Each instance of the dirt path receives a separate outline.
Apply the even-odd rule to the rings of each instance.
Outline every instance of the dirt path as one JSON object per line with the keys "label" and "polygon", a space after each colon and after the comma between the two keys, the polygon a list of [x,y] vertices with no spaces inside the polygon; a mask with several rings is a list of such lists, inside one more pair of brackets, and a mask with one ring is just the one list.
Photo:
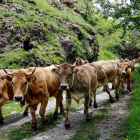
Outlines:
{"label": "dirt path", "polygon": [[[4,119],[4,124],[2,125],[0,125],[0,131],[5,130],[8,128],[8,129],[12,128],[16,128],[25,123],[29,121],[31,121],[31,115],[29,111],[28,116],[24,117],[23,118],[23,113],[21,113],[17,115],[13,115]],[[51,98],[53,99],[49,100],[46,110],[46,113],[44,114],[46,114],[55,108],[56,103],[56,99],[55,98]],[[39,115],[40,104],[39,104],[36,111],[36,115]],[[65,94],[63,94],[63,97],[65,101]],[[40,118],[40,116],[37,116],[37,118]]]}
{"label": "dirt path", "polygon": [[[120,95],[120,101],[116,101],[109,107],[105,107],[105,105],[104,104],[108,102],[109,98],[108,94],[106,92],[102,92],[101,89],[100,90],[97,95],[97,99],[98,107],[96,110],[93,106],[91,108],[90,106],[89,112],[93,114],[96,111],[103,108],[107,108],[108,110],[108,118],[107,116],[104,120],[103,118],[100,123],[94,125],[96,126],[99,133],[100,133],[100,137],[99,140],[104,140],[107,138],[114,137],[114,139],[118,139],[114,134],[115,131],[119,129],[121,125],[121,121],[128,113],[128,111],[127,110],[130,97],[130,94],[126,90],[124,94]],[[81,105],[77,110],[76,112],[72,112],[70,116],[71,124],[71,126],[69,130],[66,130],[64,126],[64,122],[65,118],[62,119],[56,126],[52,127],[46,132],[41,133],[31,138],[31,139],[38,140],[66,140],[74,136],[78,127],[83,123],[84,123],[86,118],[84,113],[84,105]],[[12,128],[18,128],[20,125],[25,123],[26,122],[31,121],[31,117],[29,112],[29,116],[25,117],[22,117],[22,112],[21,114],[12,116],[5,119],[5,124],[2,126],[0,126],[0,131]],[[49,101],[46,111],[46,113],[55,108],[55,99]],[[111,92],[111,93],[114,97],[115,96],[114,91],[113,89]],[[111,88],[111,84],[109,84],[110,89]],[[38,114],[38,110],[37,109],[36,114]],[[65,101],[65,96],[64,98],[64,103]]]}
{"label": "dirt path", "polygon": [[[115,103],[111,104],[111,107],[105,107],[108,109],[108,117],[104,119],[102,119],[100,123],[96,124],[95,124],[99,133],[100,133],[100,137],[99,140],[105,140],[106,138],[110,138],[112,135],[115,139],[114,132],[119,129],[121,125],[121,121],[128,113],[128,105],[130,97],[130,96],[129,92],[125,90],[124,94],[122,95],[120,95],[120,101],[115,101]],[[64,122],[65,118],[57,125],[53,128],[46,132],[38,135],[32,138],[32,139],[39,140],[65,140],[69,139],[75,135],[77,129],[80,125],[81,124],[85,122],[85,114],[83,113],[84,107],[82,104],[79,109],[75,112],[71,113],[70,118],[71,122],[71,126],[69,130],[66,130],[64,126]],[[99,109],[104,108],[105,108],[104,104],[107,102],[108,102],[109,98],[108,94],[105,92],[100,91],[97,95],[97,99],[98,107],[96,110],[92,105],[89,110],[92,114]],[[113,94],[114,93],[114,89],[110,92]],[[111,84],[109,84],[110,89],[111,88]],[[115,97],[115,94],[114,95]]]}

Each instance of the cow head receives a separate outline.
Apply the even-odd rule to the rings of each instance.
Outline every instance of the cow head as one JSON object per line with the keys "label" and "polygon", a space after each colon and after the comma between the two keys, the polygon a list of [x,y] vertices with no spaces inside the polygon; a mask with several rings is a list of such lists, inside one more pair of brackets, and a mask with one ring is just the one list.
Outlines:
{"label": "cow head", "polygon": [[132,63],[124,62],[122,62],[122,74],[125,75],[126,75],[127,69],[132,67]]}
{"label": "cow head", "polygon": [[32,75],[35,72],[36,68],[31,72],[26,73],[25,71],[21,70],[16,70],[12,72],[7,72],[4,68],[4,70],[7,75],[6,75],[3,77],[2,78],[3,80],[7,79],[7,80],[11,81],[14,95],[13,100],[16,101],[23,101],[24,99],[24,95],[27,93],[28,87],[29,82],[34,82],[32,81],[36,80],[36,77]]}
{"label": "cow head", "polygon": [[77,75],[78,71],[79,73],[81,69],[80,68],[67,63],[64,63],[58,66],[54,65],[58,68],[54,68],[50,71],[53,72],[51,73],[58,74],[60,79],[60,84],[59,88],[62,90],[66,90],[72,87],[74,82],[74,77],[76,73]]}
{"label": "cow head", "polygon": [[74,62],[73,66],[78,66],[83,65],[89,63],[88,60],[85,60],[85,61],[79,57],[77,59],[76,57],[76,62]]}

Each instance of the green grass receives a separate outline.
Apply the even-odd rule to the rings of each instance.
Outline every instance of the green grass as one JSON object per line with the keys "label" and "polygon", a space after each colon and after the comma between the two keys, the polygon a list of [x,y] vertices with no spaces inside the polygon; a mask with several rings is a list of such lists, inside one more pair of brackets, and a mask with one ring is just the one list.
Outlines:
{"label": "green grass", "polygon": [[132,76],[133,81],[134,79],[133,88],[131,102],[129,106],[130,112],[129,116],[125,119],[124,124],[124,126],[122,130],[123,134],[122,135],[124,139],[133,140],[139,140],[140,138],[140,67],[136,67],[134,72]]}
{"label": "green grass", "polygon": [[94,125],[95,123],[100,122],[100,120],[104,118],[107,114],[107,109],[99,109],[98,111],[93,113],[91,116],[91,120],[90,122],[86,122],[82,124],[81,124],[73,138],[69,139],[72,140],[96,140],[98,139],[100,135],[97,131],[96,127]]}
{"label": "green grass", "polygon": [[2,113],[4,118],[7,117],[11,116],[11,112],[13,111],[17,111],[13,114],[19,114],[19,113],[23,112],[26,106],[23,106],[21,109],[20,104],[19,102],[11,101],[7,101],[2,107]]}

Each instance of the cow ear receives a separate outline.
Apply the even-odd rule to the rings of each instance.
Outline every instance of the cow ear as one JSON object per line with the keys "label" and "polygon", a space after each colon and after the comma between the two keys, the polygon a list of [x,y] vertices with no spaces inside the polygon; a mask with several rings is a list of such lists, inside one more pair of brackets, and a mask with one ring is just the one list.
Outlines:
{"label": "cow ear", "polygon": [[2,76],[1,79],[4,81],[10,81],[11,83],[12,79],[12,76],[8,75],[4,75],[6,76]]}
{"label": "cow ear", "polygon": [[33,75],[29,76],[28,75],[27,80],[28,82],[32,82],[36,80],[36,76],[31,76]]}
{"label": "cow ear", "polygon": [[89,63],[88,59],[87,61],[86,59],[84,63],[86,64]]}
{"label": "cow ear", "polygon": [[81,72],[81,69],[79,67],[75,67],[77,68],[74,68],[73,72],[76,76],[76,74]]}
{"label": "cow ear", "polygon": [[128,68],[132,68],[132,63],[130,63],[129,65],[128,63]]}
{"label": "cow ear", "polygon": [[59,73],[59,72],[58,68],[55,68],[51,69],[51,72],[54,74],[58,75]]}

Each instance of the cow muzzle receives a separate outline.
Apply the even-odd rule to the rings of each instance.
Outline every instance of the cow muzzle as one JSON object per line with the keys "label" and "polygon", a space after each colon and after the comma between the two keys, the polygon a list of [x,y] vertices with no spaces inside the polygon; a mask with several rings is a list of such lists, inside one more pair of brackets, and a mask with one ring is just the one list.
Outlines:
{"label": "cow muzzle", "polygon": [[64,90],[70,89],[68,88],[70,87],[66,84],[61,84],[59,88],[59,89]]}
{"label": "cow muzzle", "polygon": [[22,101],[23,100],[23,96],[14,96],[14,100],[17,101]]}
{"label": "cow muzzle", "polygon": [[122,72],[122,75],[126,75],[126,72]]}

